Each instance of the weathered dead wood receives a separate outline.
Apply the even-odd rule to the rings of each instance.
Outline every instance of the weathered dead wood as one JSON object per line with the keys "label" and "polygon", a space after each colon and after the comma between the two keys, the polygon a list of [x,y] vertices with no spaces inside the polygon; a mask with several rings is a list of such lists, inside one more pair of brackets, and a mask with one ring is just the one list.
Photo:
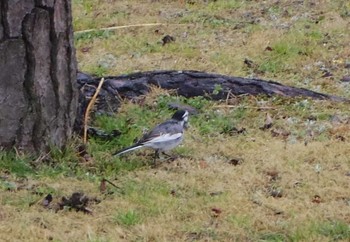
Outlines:
{"label": "weathered dead wood", "polygon": [[[258,79],[252,79],[215,74],[196,71],[171,71],[157,71],[143,72],[126,75],[105,77],[105,82],[99,96],[99,101],[97,107],[97,111],[102,112],[115,112],[119,106],[119,102],[118,98],[123,98],[130,99],[147,94],[151,86],[155,85],[165,89],[170,89],[177,90],[178,95],[189,97],[201,96],[204,95],[215,100],[226,99],[228,94],[237,95],[247,94],[252,95],[266,95],[270,96],[277,95],[291,97],[304,97],[322,100],[330,100],[338,102],[350,102],[350,100],[342,97],[320,93],[305,89],[282,85],[280,83]],[[79,103],[80,107],[78,117],[82,117],[87,104],[88,99],[92,96],[101,78],[94,78],[83,73],[78,73],[78,82],[81,92]],[[81,130],[82,120],[77,117],[75,130]]]}
{"label": "weathered dead wood", "polygon": [[214,74],[195,71],[153,71],[113,77],[106,77],[106,84],[108,88],[118,92],[120,96],[124,96],[130,98],[146,93],[149,89],[149,85],[155,85],[165,89],[176,89],[178,94],[187,97],[192,97],[196,96],[207,95],[216,100],[225,99],[228,93],[235,95],[249,94],[252,95],[266,95],[270,96],[277,95],[293,97],[299,96],[304,97],[309,97],[315,99],[328,99],[334,101],[350,101],[341,97],[320,93],[305,89],[282,85],[280,83],[258,79],[252,79]]}
{"label": "weathered dead wood", "polygon": [[[265,95],[270,96],[277,95],[291,97],[307,97],[315,99],[328,100],[339,102],[350,102],[346,98],[317,92],[306,89],[283,85],[277,82],[258,79],[253,79],[215,74],[196,71],[150,71],[118,76],[111,76],[105,77],[104,90],[111,94],[130,99],[131,98],[146,94],[149,90],[151,85],[155,85],[161,88],[177,90],[178,95],[189,97],[200,96],[205,95],[215,100],[225,99],[229,93],[236,95],[248,94],[251,95]],[[82,73],[78,73],[78,83],[82,86],[86,84],[97,86],[101,77],[94,78]]]}

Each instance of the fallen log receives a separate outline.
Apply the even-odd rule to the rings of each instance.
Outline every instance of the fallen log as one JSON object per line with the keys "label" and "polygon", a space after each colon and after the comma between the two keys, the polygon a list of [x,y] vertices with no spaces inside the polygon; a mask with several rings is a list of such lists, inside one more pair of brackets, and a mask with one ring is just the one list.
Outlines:
{"label": "fallen log", "polygon": [[[270,96],[277,95],[294,97],[298,96],[305,97],[309,97],[315,99],[327,99],[338,102],[350,101],[348,99],[332,95],[317,92],[302,88],[299,88],[283,85],[277,82],[258,79],[253,79],[215,74],[196,71],[150,71],[118,76],[111,76],[105,77],[106,81],[103,88],[114,94],[118,93],[121,97],[130,98],[145,94],[149,91],[150,85],[155,85],[165,89],[176,89],[178,94],[187,97],[191,97],[205,95],[209,95],[212,99],[217,100],[226,98],[229,92],[235,95],[247,94],[254,95],[259,95],[264,94]],[[90,79],[94,85],[98,85],[100,78]],[[218,89],[218,92],[213,92]],[[80,77],[80,81],[83,79]]]}
{"label": "fallen log", "polygon": [[[226,99],[228,94],[237,95],[247,94],[252,95],[263,95],[272,96],[277,95],[289,97],[302,97],[323,100],[331,100],[337,102],[350,102],[350,100],[342,97],[317,92],[306,89],[283,85],[277,82],[258,79],[253,79],[238,77],[195,71],[181,71],[170,70],[166,71],[158,71],[142,72],[125,75],[104,77],[105,81],[99,95],[99,102],[97,107],[97,111],[102,112],[115,112],[119,106],[119,98],[131,99],[148,93],[152,85],[165,89],[177,90],[177,94],[185,97],[206,96],[214,100]],[[87,101],[93,94],[101,78],[95,78],[83,73],[78,73],[77,81],[81,91],[80,100],[80,105],[78,119],[85,111]]]}

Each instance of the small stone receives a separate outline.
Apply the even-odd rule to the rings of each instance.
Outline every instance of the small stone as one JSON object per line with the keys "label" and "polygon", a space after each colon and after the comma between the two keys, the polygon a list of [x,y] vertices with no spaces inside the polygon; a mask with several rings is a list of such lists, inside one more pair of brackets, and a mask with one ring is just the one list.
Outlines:
{"label": "small stone", "polygon": [[343,76],[340,81],[343,82],[350,82],[350,76]]}

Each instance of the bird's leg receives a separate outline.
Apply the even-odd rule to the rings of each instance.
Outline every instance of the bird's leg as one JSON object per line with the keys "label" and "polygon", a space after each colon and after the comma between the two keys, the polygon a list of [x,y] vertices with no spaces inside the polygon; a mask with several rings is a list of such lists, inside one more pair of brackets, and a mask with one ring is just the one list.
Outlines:
{"label": "bird's leg", "polygon": [[156,159],[159,158],[159,150],[155,150],[154,159],[154,167],[156,167]]}
{"label": "bird's leg", "polygon": [[168,154],[167,153],[163,151],[162,154],[163,154],[168,157],[172,157],[172,155]]}

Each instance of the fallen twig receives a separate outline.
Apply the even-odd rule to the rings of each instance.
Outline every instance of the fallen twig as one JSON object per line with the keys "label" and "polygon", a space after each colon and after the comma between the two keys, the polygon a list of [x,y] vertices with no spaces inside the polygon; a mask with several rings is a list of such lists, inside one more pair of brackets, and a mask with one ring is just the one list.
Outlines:
{"label": "fallen twig", "polygon": [[106,182],[118,189],[122,189],[121,188],[115,185],[115,184],[108,180],[104,178],[103,177],[102,182]]}
{"label": "fallen twig", "polygon": [[152,26],[175,25],[177,26],[182,25],[189,25],[187,24],[173,24],[155,23],[147,23],[143,24],[134,24],[130,25],[116,26],[103,28],[97,29],[90,29],[78,31],[73,32],[76,34],[80,34],[92,32],[99,31],[110,31],[127,28],[136,27],[147,27]]}
{"label": "fallen twig", "polygon": [[87,142],[87,130],[88,122],[90,114],[90,111],[93,106],[95,103],[98,95],[104,82],[104,78],[103,77],[100,81],[98,86],[86,109],[84,117],[84,128],[83,143],[86,144]]}

